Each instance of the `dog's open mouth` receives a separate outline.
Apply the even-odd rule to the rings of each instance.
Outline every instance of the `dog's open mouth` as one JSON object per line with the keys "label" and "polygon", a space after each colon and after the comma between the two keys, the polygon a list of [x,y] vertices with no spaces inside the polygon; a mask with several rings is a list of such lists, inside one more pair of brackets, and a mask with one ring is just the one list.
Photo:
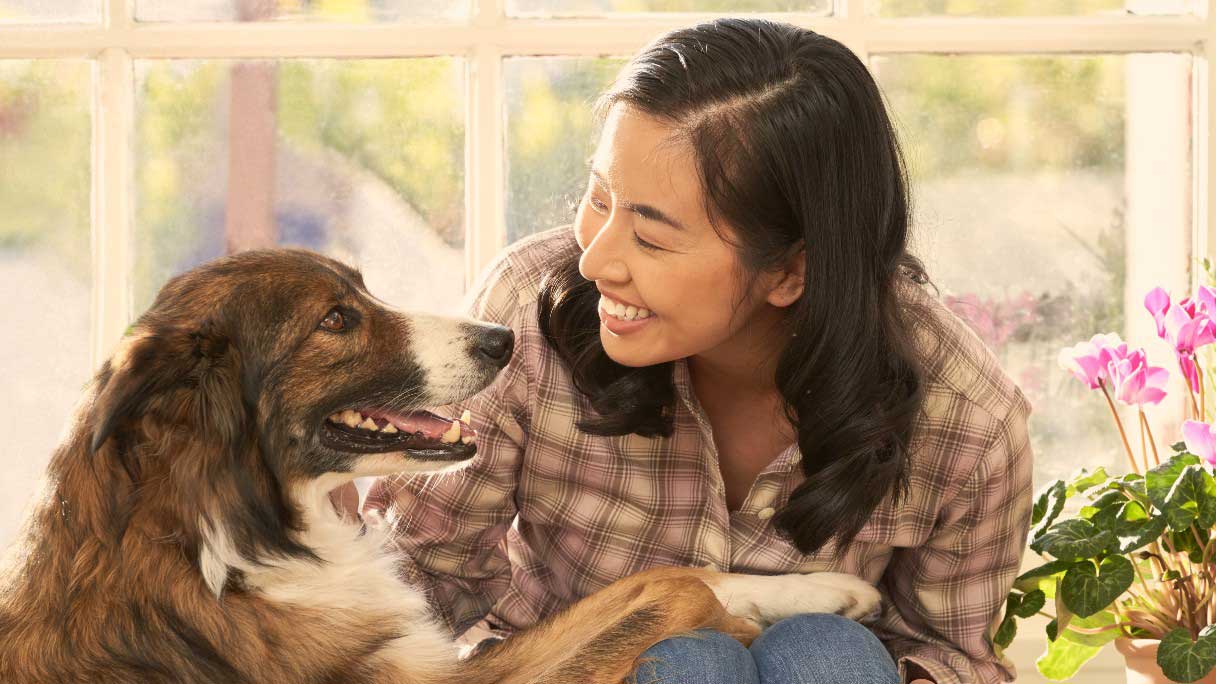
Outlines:
{"label": "dog's open mouth", "polygon": [[400,414],[368,409],[348,409],[331,415],[325,420],[321,433],[321,440],[328,447],[344,452],[367,453],[407,452],[410,456],[428,460],[459,460],[472,457],[476,453],[475,432],[469,424],[470,416],[468,410],[457,420],[444,419],[428,411],[422,411]]}

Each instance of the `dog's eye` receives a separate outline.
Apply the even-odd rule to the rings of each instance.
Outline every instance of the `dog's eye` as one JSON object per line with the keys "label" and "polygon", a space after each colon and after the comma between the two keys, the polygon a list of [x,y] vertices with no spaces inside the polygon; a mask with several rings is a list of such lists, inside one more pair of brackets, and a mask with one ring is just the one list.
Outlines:
{"label": "dog's eye", "polygon": [[346,320],[342,313],[336,308],[329,312],[325,318],[321,322],[319,327],[334,332],[343,331],[346,327]]}

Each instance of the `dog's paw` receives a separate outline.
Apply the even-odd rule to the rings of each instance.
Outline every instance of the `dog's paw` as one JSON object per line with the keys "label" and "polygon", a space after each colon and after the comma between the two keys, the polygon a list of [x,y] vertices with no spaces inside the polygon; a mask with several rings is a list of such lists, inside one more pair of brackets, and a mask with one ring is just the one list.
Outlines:
{"label": "dog's paw", "polygon": [[860,620],[877,615],[880,609],[881,595],[877,588],[866,581],[850,574],[825,572],[809,575],[808,577],[818,580],[819,590],[826,599],[834,600],[838,604],[831,610],[822,612],[833,612],[854,620]]}
{"label": "dog's paw", "polygon": [[713,589],[728,611],[736,615],[752,619],[767,625],[792,616],[807,613],[835,613],[856,620],[875,614],[879,608],[881,597],[877,589],[868,582],[850,574],[819,572],[819,573],[764,576],[733,574],[722,575]]}

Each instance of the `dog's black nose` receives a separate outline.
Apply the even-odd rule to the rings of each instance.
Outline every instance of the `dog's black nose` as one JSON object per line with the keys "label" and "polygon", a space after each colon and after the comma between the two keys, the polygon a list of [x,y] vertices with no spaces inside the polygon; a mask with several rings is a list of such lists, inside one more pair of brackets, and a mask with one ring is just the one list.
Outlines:
{"label": "dog's black nose", "polygon": [[509,360],[513,351],[514,335],[510,328],[499,326],[486,326],[474,334],[474,349],[476,354],[481,356],[499,367],[505,366]]}

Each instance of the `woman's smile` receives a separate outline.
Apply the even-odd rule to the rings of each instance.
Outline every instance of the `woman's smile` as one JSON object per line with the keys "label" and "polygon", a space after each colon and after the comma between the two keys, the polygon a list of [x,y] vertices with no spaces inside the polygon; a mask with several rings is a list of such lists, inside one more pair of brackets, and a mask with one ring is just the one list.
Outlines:
{"label": "woman's smile", "polygon": [[634,332],[648,326],[656,317],[647,309],[619,302],[605,295],[601,295],[598,308],[598,312],[601,323],[613,334],[622,335]]}

